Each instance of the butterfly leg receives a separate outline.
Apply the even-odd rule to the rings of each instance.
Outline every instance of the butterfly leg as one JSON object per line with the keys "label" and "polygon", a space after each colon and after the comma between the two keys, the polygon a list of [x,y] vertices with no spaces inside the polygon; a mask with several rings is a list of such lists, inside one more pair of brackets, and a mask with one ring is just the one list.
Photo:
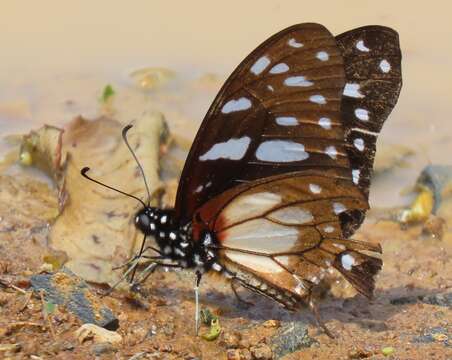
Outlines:
{"label": "butterfly leg", "polygon": [[138,263],[139,259],[135,259],[133,263],[129,268],[121,277],[117,282],[112,285],[110,289],[105,292],[102,296],[102,297],[107,296],[123,281],[126,279],[130,272],[134,271],[138,265]]}
{"label": "butterfly leg", "polygon": [[195,330],[196,336],[198,336],[199,328],[199,286],[202,276],[201,272],[197,271],[196,272],[196,277],[194,290],[195,294]]}
{"label": "butterfly leg", "polygon": [[254,304],[253,302],[243,299],[238,293],[237,288],[240,284],[240,280],[239,280],[236,278],[232,278],[231,281],[230,285],[233,292],[239,302],[244,304],[247,306],[253,306]]}
{"label": "butterfly leg", "polygon": [[317,304],[315,302],[313,298],[312,294],[311,294],[308,299],[308,305],[314,316],[317,324],[325,333],[327,335],[332,339],[336,338],[335,337],[329,330],[326,326],[321,319]]}

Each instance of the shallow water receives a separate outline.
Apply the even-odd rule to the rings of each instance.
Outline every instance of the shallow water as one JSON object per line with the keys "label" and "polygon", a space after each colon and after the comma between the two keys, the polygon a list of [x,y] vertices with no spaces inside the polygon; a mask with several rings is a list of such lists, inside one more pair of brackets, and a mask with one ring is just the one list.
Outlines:
{"label": "shallow water", "polygon": [[[100,112],[98,99],[104,85],[110,82],[122,97],[117,103],[121,120],[127,123],[144,109],[150,107],[164,112],[175,132],[188,122],[193,125],[188,137],[189,141],[222,82],[245,55],[271,34],[294,23],[312,21],[323,23],[335,34],[366,24],[380,24],[393,27],[399,32],[402,46],[404,84],[398,104],[384,127],[379,139],[379,145],[402,144],[412,148],[416,154],[410,159],[409,168],[398,169],[391,179],[384,178],[383,186],[371,192],[371,202],[377,206],[390,205],[401,201],[400,191],[409,185],[427,163],[452,163],[449,155],[452,125],[449,119],[452,108],[450,98],[452,79],[449,61],[452,57],[449,16],[451,5],[445,1],[436,1],[434,6],[419,2],[369,1],[348,1],[324,2],[291,1],[264,3],[258,1],[215,3],[204,1],[184,2],[136,1],[133,6],[101,0],[96,2],[82,1],[69,5],[47,0],[34,3],[17,1],[2,5],[0,17],[0,43],[2,47],[2,60],[0,64],[0,130],[2,134],[21,133],[45,123],[61,124],[80,114],[92,119]],[[146,66],[162,66],[177,71],[178,77],[165,90],[145,94],[133,88],[128,75],[131,70]],[[216,73],[218,80],[205,83],[195,80],[207,73]],[[4,141],[0,146],[0,154],[7,150]]]}

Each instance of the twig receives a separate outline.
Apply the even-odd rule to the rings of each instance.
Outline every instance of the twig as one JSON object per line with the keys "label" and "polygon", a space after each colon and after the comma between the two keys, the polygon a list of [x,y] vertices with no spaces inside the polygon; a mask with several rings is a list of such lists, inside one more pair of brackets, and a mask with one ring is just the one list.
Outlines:
{"label": "twig", "polygon": [[24,290],[16,286],[9,281],[6,281],[2,279],[0,279],[0,284],[6,288],[10,288],[22,293],[23,294],[27,294],[27,291]]}
{"label": "twig", "polygon": [[44,295],[44,291],[42,290],[38,293],[40,293],[41,302],[42,302],[43,311],[44,319],[48,322],[48,326],[52,336],[55,342],[57,340],[55,331],[53,325],[49,316],[47,313],[45,304]]}
{"label": "twig", "polygon": [[27,306],[29,303],[33,294],[33,292],[29,292],[26,297],[24,304],[21,306],[17,312],[18,313],[20,313],[24,311],[27,307]]}

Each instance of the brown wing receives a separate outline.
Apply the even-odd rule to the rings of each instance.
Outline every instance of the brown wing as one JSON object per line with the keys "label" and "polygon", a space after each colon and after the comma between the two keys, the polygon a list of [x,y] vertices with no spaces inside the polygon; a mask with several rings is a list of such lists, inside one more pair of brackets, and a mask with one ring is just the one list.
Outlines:
{"label": "brown wing", "polygon": [[350,156],[354,182],[361,188],[364,194],[368,195],[371,175],[375,153],[377,137],[385,121],[397,102],[402,85],[401,68],[401,54],[398,35],[394,30],[381,26],[365,26],[342,34],[336,37],[343,58],[347,82],[344,89],[341,108],[341,116],[345,132],[346,140],[350,145],[347,151]]}
{"label": "brown wing", "polygon": [[342,229],[343,215],[348,211],[365,211],[368,207],[367,200],[360,190],[347,178],[331,177],[328,172],[309,172],[278,176],[259,181],[251,186],[243,185],[227,191],[218,198],[205,204],[195,216],[198,222],[194,227],[207,227],[215,232],[221,246],[220,256],[225,267],[247,278],[242,282],[255,290],[271,297],[289,307],[294,307],[294,299],[309,296],[311,287],[319,282],[326,272],[336,268],[359,291],[370,298],[374,288],[374,275],[380,270],[382,263],[380,259],[364,254],[359,251],[381,252],[380,246],[346,239]]}
{"label": "brown wing", "polygon": [[198,132],[182,173],[176,201],[176,213],[181,223],[190,221],[196,208],[227,190],[241,183],[279,174],[309,169],[337,169],[337,173],[346,176],[350,173],[344,142],[344,134],[341,123],[340,104],[345,78],[343,61],[335,39],[326,28],[318,24],[299,24],[284,30],[268,39],[248,56],[236,69],[223,86],[208,112]]}
{"label": "brown wing", "polygon": [[[353,182],[368,196],[376,148],[377,137],[385,121],[397,102],[402,85],[401,68],[401,55],[398,33],[388,27],[378,26],[365,26],[340,34],[336,38],[343,59],[346,78],[341,104],[341,119],[345,134],[345,140],[348,145],[346,151],[349,157]],[[364,220],[365,212],[355,211],[347,214],[348,220],[344,222],[343,228],[346,229],[346,236],[351,236]]]}

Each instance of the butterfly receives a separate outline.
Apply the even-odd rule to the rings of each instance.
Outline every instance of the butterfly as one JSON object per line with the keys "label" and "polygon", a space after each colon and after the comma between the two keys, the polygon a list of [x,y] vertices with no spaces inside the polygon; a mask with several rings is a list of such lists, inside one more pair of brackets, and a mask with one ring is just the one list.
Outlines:
{"label": "butterfly", "polygon": [[[368,198],[377,138],[383,124],[396,103],[401,89],[401,54],[397,32],[384,26],[364,26],[334,37],[322,24],[306,23],[292,26],[270,37],[242,61],[222,87],[204,118],[187,158],[180,180],[174,210],[153,207],[139,199],[143,206],[135,216],[135,225],[145,235],[138,257],[143,257],[147,249],[153,249],[158,255],[150,256],[152,269],[172,263],[176,267],[195,270],[199,281],[204,273],[216,272],[235,283],[274,300],[293,311],[306,302],[317,313],[312,297],[313,289],[329,271],[337,270],[363,295],[371,298],[375,285],[375,276],[382,266],[380,245],[350,239],[362,223],[369,208]],[[145,247],[145,237],[154,237],[156,245]],[[130,126],[124,129],[123,136],[128,146],[126,134]]]}

